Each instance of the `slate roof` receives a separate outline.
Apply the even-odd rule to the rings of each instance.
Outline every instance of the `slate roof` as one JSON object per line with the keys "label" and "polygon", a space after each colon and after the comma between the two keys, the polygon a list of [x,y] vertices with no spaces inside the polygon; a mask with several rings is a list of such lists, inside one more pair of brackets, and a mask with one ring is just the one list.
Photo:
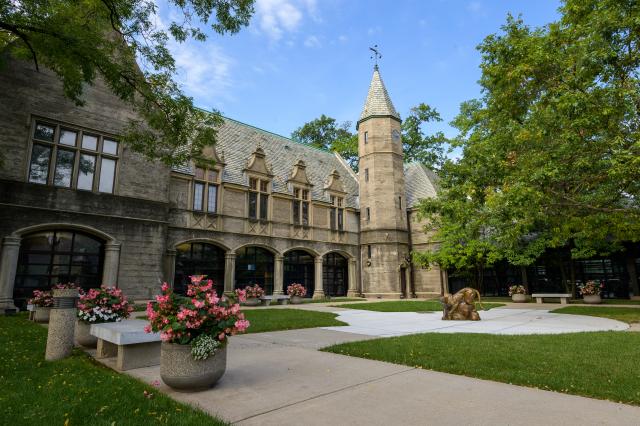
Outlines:
{"label": "slate roof", "polygon": [[[345,203],[347,207],[358,208],[358,182],[356,176],[344,160],[334,153],[318,149],[270,132],[225,117],[223,125],[218,130],[218,140],[215,146],[218,156],[223,156],[225,165],[222,180],[226,182],[248,186],[248,180],[243,170],[246,166],[248,160],[259,144],[266,154],[265,159],[274,175],[272,192],[291,194],[287,186],[287,181],[290,177],[294,166],[300,159],[306,163],[306,173],[313,186],[311,192],[312,199],[330,202],[329,197],[324,190],[325,183],[334,169],[340,174],[340,179],[346,192]],[[174,167],[174,171],[192,175],[193,171],[190,166]]]}
{"label": "slate roof", "polygon": [[372,116],[392,116],[400,120],[400,116],[393,105],[393,104],[380,75],[377,65],[376,64],[373,74],[369,89],[368,95],[362,112],[360,117],[360,121]]}
{"label": "slate roof", "polygon": [[438,178],[436,174],[425,166],[419,163],[411,163],[404,166],[407,207],[411,208],[415,207],[421,199],[428,198],[435,198],[437,193],[438,183]]}

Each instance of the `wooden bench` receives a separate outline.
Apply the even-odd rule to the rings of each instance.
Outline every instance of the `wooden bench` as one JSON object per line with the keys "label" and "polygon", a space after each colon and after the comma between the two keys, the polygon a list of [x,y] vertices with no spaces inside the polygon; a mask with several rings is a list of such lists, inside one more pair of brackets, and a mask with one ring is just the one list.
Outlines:
{"label": "wooden bench", "polygon": [[95,324],[91,325],[90,333],[98,338],[96,358],[100,359],[116,357],[114,368],[119,371],[124,371],[132,369],[156,365],[160,364],[160,349],[161,341],[159,333],[145,333],[144,328],[149,322],[142,320],[126,320],[120,322]]}
{"label": "wooden bench", "polygon": [[274,295],[268,296],[266,295],[261,297],[262,305],[264,306],[268,306],[274,301],[281,305],[287,305],[288,301],[289,301],[290,297],[289,295]]}
{"label": "wooden bench", "polygon": [[543,298],[559,298],[561,302],[561,304],[566,304],[568,303],[568,299],[571,297],[570,294],[563,294],[543,293],[537,293],[530,295],[534,298],[535,298],[537,303],[543,303]]}

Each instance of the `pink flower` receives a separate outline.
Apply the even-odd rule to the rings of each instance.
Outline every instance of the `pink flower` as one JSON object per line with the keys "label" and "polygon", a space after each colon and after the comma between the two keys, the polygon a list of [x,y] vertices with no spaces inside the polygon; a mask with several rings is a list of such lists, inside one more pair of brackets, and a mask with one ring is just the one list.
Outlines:
{"label": "pink flower", "polygon": [[144,331],[147,333],[151,333],[152,331],[150,323],[149,325],[144,326]]}
{"label": "pink flower", "polygon": [[243,332],[250,326],[250,322],[247,320],[242,319],[237,321],[236,321],[234,326],[237,330],[237,331],[242,333]]}

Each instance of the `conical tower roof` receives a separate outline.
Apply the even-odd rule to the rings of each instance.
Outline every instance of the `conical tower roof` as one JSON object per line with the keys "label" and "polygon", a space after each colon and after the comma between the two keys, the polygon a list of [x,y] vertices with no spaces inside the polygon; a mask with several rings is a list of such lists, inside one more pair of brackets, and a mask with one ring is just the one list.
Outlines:
{"label": "conical tower roof", "polygon": [[359,121],[360,122],[372,116],[390,116],[400,120],[400,116],[393,105],[379,72],[377,65],[375,65],[373,74],[369,89],[368,95],[362,112]]}

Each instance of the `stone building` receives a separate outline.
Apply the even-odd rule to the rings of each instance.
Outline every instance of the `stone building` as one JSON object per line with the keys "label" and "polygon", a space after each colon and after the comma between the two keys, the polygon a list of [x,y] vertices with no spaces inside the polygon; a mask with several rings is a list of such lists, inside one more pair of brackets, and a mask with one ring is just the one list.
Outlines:
{"label": "stone building", "polygon": [[0,310],[23,305],[35,288],[47,288],[56,283],[74,281],[85,287],[116,284],[132,299],[147,299],[157,292],[162,281],[170,281],[178,292],[183,290],[190,274],[205,274],[214,280],[220,293],[257,282],[270,293],[286,293],[286,286],[297,281],[307,288],[309,296],[423,297],[440,293],[446,285],[446,276],[439,271],[413,267],[409,255],[412,249],[429,249],[414,207],[420,198],[435,196],[435,174],[419,164],[403,165],[399,118],[376,67],[364,108],[358,124],[360,172],[357,176],[339,155],[316,149],[226,117],[218,133],[218,144],[204,153],[216,162],[212,168],[191,164],[171,169],[144,159],[117,140],[134,113],[100,82],[86,88],[84,106],[78,106],[64,97],[59,79],[49,70],[37,72],[30,63],[10,59],[0,73],[0,117],[2,162],[0,168]]}

